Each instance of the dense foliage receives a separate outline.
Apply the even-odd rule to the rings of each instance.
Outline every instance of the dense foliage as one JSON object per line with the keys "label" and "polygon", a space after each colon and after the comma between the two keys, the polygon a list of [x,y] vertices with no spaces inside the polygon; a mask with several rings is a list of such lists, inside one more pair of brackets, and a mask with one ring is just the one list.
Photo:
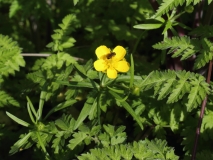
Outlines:
{"label": "dense foliage", "polygon": [[[0,131],[0,159],[25,159],[40,160],[46,159],[65,160],[75,159],[84,160],[117,160],[121,159],[168,160],[188,159],[207,160],[213,159],[211,140],[213,139],[213,125],[212,84],[211,79],[213,51],[212,45],[213,25],[212,27],[213,4],[212,0],[114,0],[101,1],[87,0],[33,0],[29,1],[21,0],[0,0]],[[113,56],[120,56],[112,49],[118,46],[124,52],[119,61],[113,62]],[[106,54],[97,51],[98,46],[108,46],[113,51]],[[94,68],[94,63],[98,58],[108,65],[105,70],[100,66]],[[108,78],[108,70],[113,69],[124,71],[116,73],[116,78]],[[124,62],[126,69],[121,69]],[[101,68],[97,72],[96,68]]]}

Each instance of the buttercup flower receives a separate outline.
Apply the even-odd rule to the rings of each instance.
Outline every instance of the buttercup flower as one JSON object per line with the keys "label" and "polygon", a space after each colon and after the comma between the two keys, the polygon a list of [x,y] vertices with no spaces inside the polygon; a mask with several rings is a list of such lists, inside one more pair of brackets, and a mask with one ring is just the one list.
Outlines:
{"label": "buttercup flower", "polygon": [[101,71],[108,74],[107,75],[107,76],[112,79],[114,79],[117,77],[117,73],[120,72],[127,72],[129,69],[129,64],[124,58],[124,57],[126,54],[126,50],[121,46],[116,46],[112,51],[108,48],[106,46],[102,45],[97,48],[95,52],[98,59],[94,63],[94,67],[97,71]]}

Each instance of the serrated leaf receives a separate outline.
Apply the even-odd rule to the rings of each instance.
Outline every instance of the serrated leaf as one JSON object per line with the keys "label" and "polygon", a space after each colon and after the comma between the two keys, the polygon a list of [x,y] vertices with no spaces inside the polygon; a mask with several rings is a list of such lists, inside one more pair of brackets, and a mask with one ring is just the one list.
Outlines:
{"label": "serrated leaf", "polygon": [[165,13],[172,9],[173,9],[178,6],[182,6],[185,1],[186,0],[178,0],[180,1],[174,0],[163,0],[161,4],[160,5],[160,6],[155,15],[156,17],[160,16]]}
{"label": "serrated leaf", "polygon": [[173,82],[177,79],[173,78],[171,79],[167,79],[169,80],[165,82],[163,86],[159,92],[158,100],[160,100],[167,96],[170,92],[171,91],[171,87],[173,84]]}
{"label": "serrated leaf", "polygon": [[176,86],[175,87],[172,91],[172,92],[169,97],[167,101],[167,103],[173,103],[177,101],[182,98],[185,93],[187,92],[186,88],[187,88],[186,86],[188,82],[187,81],[189,77],[190,73],[188,72],[184,73],[186,72],[182,72],[182,75],[178,81]]}
{"label": "serrated leaf", "polygon": [[87,137],[86,133],[82,132],[77,132],[79,133],[74,133],[73,136],[74,138],[69,141],[68,147],[72,150],[78,145]]}
{"label": "serrated leaf", "polygon": [[12,155],[19,151],[20,148],[25,144],[26,144],[28,140],[31,136],[32,132],[29,132],[28,134],[23,137],[23,138],[19,140],[12,146],[10,151],[8,152]]}
{"label": "serrated leaf", "polygon": [[10,105],[17,106],[15,107],[20,107],[20,105],[15,99],[5,92],[4,91],[0,91],[0,107],[4,107]]}
{"label": "serrated leaf", "polygon": [[111,145],[114,145],[122,143],[127,139],[125,137],[115,136],[117,137],[112,137],[111,141]]}

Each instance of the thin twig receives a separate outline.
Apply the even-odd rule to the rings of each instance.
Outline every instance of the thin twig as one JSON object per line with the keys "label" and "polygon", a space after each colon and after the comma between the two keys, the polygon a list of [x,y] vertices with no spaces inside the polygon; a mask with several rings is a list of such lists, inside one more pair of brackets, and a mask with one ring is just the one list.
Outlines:
{"label": "thin twig", "polygon": [[51,54],[37,53],[21,53],[22,56],[37,57],[47,57],[51,55]]}
{"label": "thin twig", "polygon": [[[21,53],[22,56],[29,57],[47,57],[53,54],[39,53]],[[84,60],[84,59],[76,57],[73,57],[75,60],[83,62]]]}

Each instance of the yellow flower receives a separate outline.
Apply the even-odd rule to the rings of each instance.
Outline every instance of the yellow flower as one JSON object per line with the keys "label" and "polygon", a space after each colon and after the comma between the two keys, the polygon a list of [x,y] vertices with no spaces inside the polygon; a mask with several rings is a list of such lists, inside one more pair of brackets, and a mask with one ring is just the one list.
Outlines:
{"label": "yellow flower", "polygon": [[121,46],[116,46],[112,51],[108,48],[106,46],[102,45],[97,48],[95,52],[97,56],[98,60],[97,59],[94,63],[94,68],[98,71],[106,72],[108,77],[112,79],[114,79],[117,77],[117,73],[120,72],[127,72],[129,69],[129,64],[124,58],[124,57],[126,54],[126,50]]}

